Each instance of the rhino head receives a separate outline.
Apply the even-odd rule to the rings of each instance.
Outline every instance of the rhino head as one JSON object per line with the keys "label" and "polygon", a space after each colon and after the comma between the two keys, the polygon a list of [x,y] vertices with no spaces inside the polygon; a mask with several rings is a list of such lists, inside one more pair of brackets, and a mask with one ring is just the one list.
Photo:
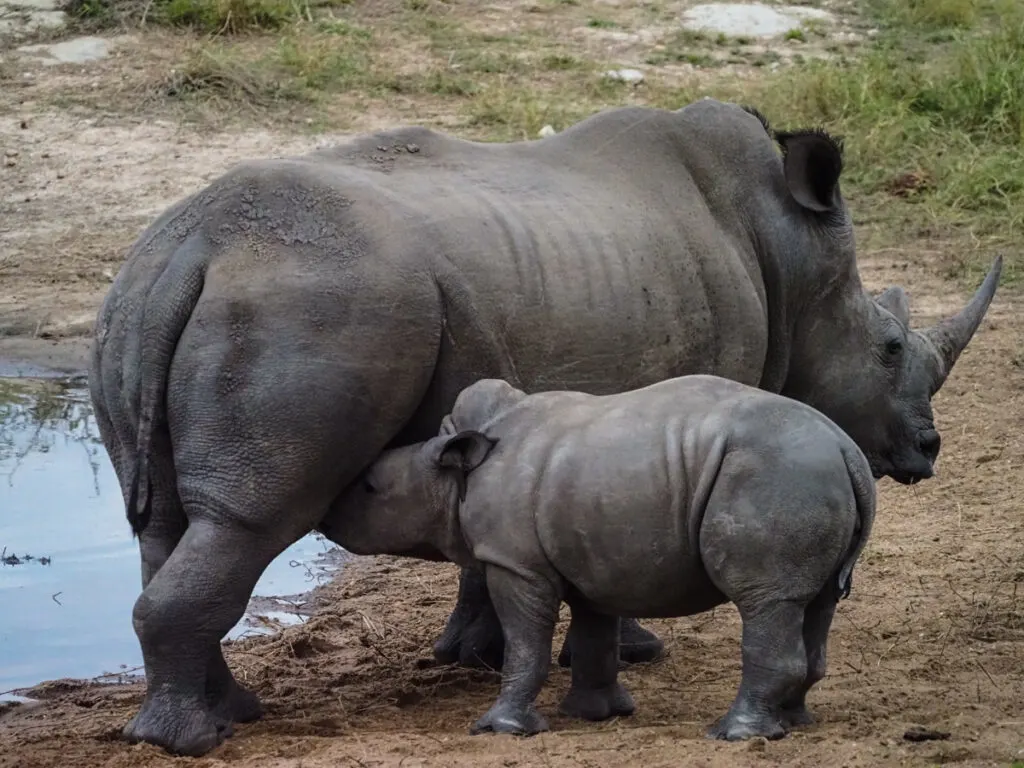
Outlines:
{"label": "rhino head", "polygon": [[789,363],[782,394],[804,401],[831,418],[856,441],[867,457],[876,478],[888,476],[901,483],[912,484],[932,476],[941,441],[934,422],[931,401],[984,318],[995,293],[1002,268],[1002,257],[998,255],[982,285],[964,309],[927,329],[911,330],[907,294],[897,285],[872,297],[862,286],[856,267],[852,222],[838,187],[842,163],[842,145],[820,130],[773,134],[783,149],[783,175],[790,194],[784,217],[795,224],[782,247],[803,263],[813,265],[800,279],[806,284],[788,288],[789,296],[799,296],[791,320],[793,327]]}

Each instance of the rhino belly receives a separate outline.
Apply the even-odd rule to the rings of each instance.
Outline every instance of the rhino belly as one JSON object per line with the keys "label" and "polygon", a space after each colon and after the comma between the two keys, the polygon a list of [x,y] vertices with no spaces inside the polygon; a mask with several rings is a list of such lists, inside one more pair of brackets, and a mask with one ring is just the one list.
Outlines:
{"label": "rhino belly", "polygon": [[[580,596],[600,612],[637,617],[668,617],[688,615],[709,609],[725,600],[705,573],[699,554],[690,544],[685,510],[668,498],[649,498],[653,494],[620,492],[613,489],[602,490],[590,481],[590,494],[579,485],[549,498],[538,513],[538,534],[547,559]],[[638,483],[634,488],[641,489],[646,486]]]}

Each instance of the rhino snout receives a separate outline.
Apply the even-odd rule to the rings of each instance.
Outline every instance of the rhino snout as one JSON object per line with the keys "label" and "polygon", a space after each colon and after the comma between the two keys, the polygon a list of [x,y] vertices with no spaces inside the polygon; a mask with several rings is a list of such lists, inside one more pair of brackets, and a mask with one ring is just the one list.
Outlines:
{"label": "rhino snout", "polygon": [[919,451],[932,465],[936,461],[941,447],[941,437],[937,430],[933,429],[929,429],[922,432],[919,438]]}

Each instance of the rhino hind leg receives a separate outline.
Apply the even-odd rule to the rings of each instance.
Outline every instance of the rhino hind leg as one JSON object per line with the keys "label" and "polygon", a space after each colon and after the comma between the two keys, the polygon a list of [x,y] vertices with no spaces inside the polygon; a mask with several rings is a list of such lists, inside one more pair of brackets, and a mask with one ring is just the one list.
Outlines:
{"label": "rhino hind leg", "polygon": [[804,643],[808,658],[806,678],[795,694],[782,703],[782,720],[787,728],[812,724],[815,720],[806,707],[806,695],[815,684],[824,678],[826,670],[826,649],[828,636],[839,598],[835,580],[830,580],[825,589],[806,608],[803,630]]}
{"label": "rhino hind leg", "polygon": [[782,708],[804,685],[807,678],[808,666],[803,634],[805,603],[793,600],[777,600],[746,608],[739,604],[742,621],[742,670],[739,690],[728,712],[708,729],[707,737],[732,741],[758,737],[777,739],[786,735]]}
{"label": "rhino hind leg", "polygon": [[[143,590],[171,555],[183,537],[188,525],[184,510],[173,484],[158,477],[154,484],[151,519],[143,531],[139,534]],[[206,702],[215,717],[222,735],[231,736],[230,724],[249,722],[262,717],[262,708],[257,696],[237,682],[227,665],[219,639],[210,647],[205,690]]]}
{"label": "rhino hind leg", "polygon": [[572,640],[572,677],[571,688],[560,704],[559,711],[566,715],[592,721],[599,721],[618,716],[632,715],[636,707],[631,695],[618,680],[618,650],[620,621],[618,617],[597,613],[580,601],[571,603],[572,615],[568,634]]}
{"label": "rhino hind leg", "polygon": [[472,735],[489,732],[531,736],[549,729],[548,720],[536,710],[535,701],[548,675],[554,630],[561,598],[551,580],[539,576],[525,578],[497,566],[486,566],[486,581],[505,636],[505,651],[500,694],[494,704],[470,729]]}
{"label": "rhino hind leg", "polygon": [[[133,622],[142,647],[147,677],[147,695],[139,712],[125,728],[124,735],[128,741],[144,741],[162,746],[171,753],[198,756],[214,749],[231,731],[231,724],[212,712],[207,699],[212,650],[226,634],[242,616],[252,591],[267,564],[302,534],[289,525],[279,530],[246,527],[222,515],[213,523],[206,515],[195,515],[174,551],[145,588],[134,609]],[[225,665],[221,680],[230,674]]]}

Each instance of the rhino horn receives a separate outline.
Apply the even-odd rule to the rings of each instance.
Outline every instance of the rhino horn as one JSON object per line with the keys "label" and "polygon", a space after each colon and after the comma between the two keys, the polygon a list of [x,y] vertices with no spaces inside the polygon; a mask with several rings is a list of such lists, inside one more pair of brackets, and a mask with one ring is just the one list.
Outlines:
{"label": "rhino horn", "polygon": [[936,325],[920,332],[934,345],[940,364],[936,376],[934,392],[942,385],[959,356],[976,331],[985,315],[996,291],[1002,267],[1002,255],[998,255],[984,281],[968,304],[957,314],[941,321]]}

